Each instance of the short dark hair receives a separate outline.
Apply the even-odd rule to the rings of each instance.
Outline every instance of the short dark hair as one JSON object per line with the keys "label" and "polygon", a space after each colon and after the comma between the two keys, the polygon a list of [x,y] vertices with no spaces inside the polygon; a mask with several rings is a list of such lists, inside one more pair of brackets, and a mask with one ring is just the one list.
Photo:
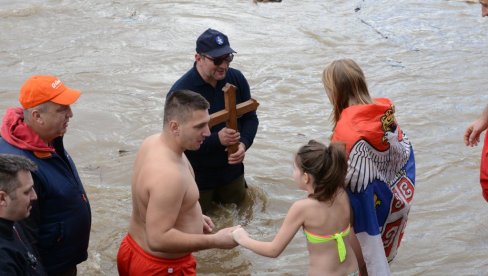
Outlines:
{"label": "short dark hair", "polygon": [[298,167],[305,173],[312,175],[314,180],[314,192],[308,196],[321,201],[333,200],[339,190],[345,188],[345,182],[348,166],[345,151],[345,146],[343,143],[333,142],[328,146],[314,140],[310,140],[307,144],[301,147],[296,154],[295,161]]}
{"label": "short dark hair", "polygon": [[18,173],[20,171],[29,171],[31,172],[37,170],[37,166],[34,162],[27,158],[23,156],[10,154],[0,154],[0,191],[3,191],[10,195],[17,188],[19,184]]}
{"label": "short dark hair", "polygon": [[189,119],[193,111],[198,110],[207,110],[210,106],[208,101],[204,97],[197,93],[189,90],[178,90],[170,92],[170,94],[166,100],[164,110],[164,120],[163,124],[167,125],[171,119],[177,119],[183,122]]}

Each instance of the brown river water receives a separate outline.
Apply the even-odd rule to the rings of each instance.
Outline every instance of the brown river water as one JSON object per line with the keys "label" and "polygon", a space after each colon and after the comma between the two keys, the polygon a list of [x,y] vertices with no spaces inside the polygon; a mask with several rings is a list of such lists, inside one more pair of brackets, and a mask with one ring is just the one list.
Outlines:
{"label": "brown river water", "polygon": [[[246,177],[250,186],[249,199],[240,209],[233,205],[219,207],[212,215],[218,228],[242,223],[255,238],[271,240],[292,202],[305,195],[294,187],[291,177],[293,153],[311,138],[328,142],[331,132],[329,117],[331,110],[321,83],[321,73],[326,63],[339,58],[353,58],[364,69],[373,97],[389,97],[396,103],[397,119],[413,144],[417,163],[416,191],[405,234],[398,255],[390,267],[394,275],[488,275],[488,204],[481,198],[478,177],[481,146],[470,148],[463,145],[463,133],[466,126],[479,115],[488,101],[488,19],[481,18],[479,4],[472,2],[440,0],[370,0],[338,1],[310,0],[257,4],[250,0],[233,1],[217,0],[202,1],[112,0],[0,0],[0,115],[8,106],[16,106],[19,88],[27,77],[34,74],[55,74],[69,86],[83,90],[82,98],[72,106],[74,114],[65,138],[66,146],[76,163],[91,202],[93,221],[88,260],[77,267],[80,275],[117,275],[116,254],[121,239],[126,233],[131,210],[130,179],[134,155],[145,136],[161,131],[164,96],[174,81],[192,66],[196,37],[209,26],[226,33],[237,53],[232,64],[247,76],[253,95],[261,104],[258,111],[260,125],[254,144],[246,155]],[[306,275],[308,259],[303,235],[299,234],[277,259],[264,258],[240,247],[230,250],[209,250],[196,253],[199,275]]]}

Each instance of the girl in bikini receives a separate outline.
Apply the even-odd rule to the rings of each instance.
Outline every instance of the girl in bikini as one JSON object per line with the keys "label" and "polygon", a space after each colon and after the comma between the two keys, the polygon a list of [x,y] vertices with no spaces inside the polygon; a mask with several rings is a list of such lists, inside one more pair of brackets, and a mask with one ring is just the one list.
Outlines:
{"label": "girl in bikini", "polygon": [[249,237],[248,233],[241,226],[232,232],[233,236],[236,242],[260,255],[274,258],[279,256],[295,235],[301,227],[307,240],[307,245],[309,253],[309,262],[308,275],[358,275],[358,266],[355,254],[351,247],[351,239],[355,238],[350,222],[351,211],[348,196],[345,190],[345,179],[347,171],[347,162],[344,145],[340,143],[331,143],[329,147],[321,143],[312,140],[299,149],[295,157],[293,178],[298,188],[307,192],[307,198],[296,201],[290,208],[280,229],[272,242],[257,241]]}

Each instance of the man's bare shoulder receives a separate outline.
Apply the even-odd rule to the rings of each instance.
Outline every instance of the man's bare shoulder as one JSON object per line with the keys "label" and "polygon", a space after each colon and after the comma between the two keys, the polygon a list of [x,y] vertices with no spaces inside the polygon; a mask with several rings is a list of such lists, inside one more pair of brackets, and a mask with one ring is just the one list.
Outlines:
{"label": "man's bare shoulder", "polygon": [[139,186],[154,185],[161,186],[162,184],[167,185],[171,185],[171,183],[179,183],[182,177],[181,172],[182,161],[184,160],[184,156],[177,154],[168,147],[167,147],[160,135],[156,134],[148,137],[144,140],[136,157],[136,160],[134,164],[134,183]]}

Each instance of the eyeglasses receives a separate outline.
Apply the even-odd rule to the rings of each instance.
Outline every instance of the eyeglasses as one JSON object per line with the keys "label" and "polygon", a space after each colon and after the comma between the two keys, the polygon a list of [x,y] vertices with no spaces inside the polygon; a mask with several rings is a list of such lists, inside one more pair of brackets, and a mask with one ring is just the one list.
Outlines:
{"label": "eyeglasses", "polygon": [[231,53],[226,55],[214,58],[211,57],[207,55],[203,54],[200,55],[202,56],[209,59],[209,60],[213,61],[214,65],[216,66],[220,66],[224,61],[228,63],[232,62],[233,60],[234,55]]}

